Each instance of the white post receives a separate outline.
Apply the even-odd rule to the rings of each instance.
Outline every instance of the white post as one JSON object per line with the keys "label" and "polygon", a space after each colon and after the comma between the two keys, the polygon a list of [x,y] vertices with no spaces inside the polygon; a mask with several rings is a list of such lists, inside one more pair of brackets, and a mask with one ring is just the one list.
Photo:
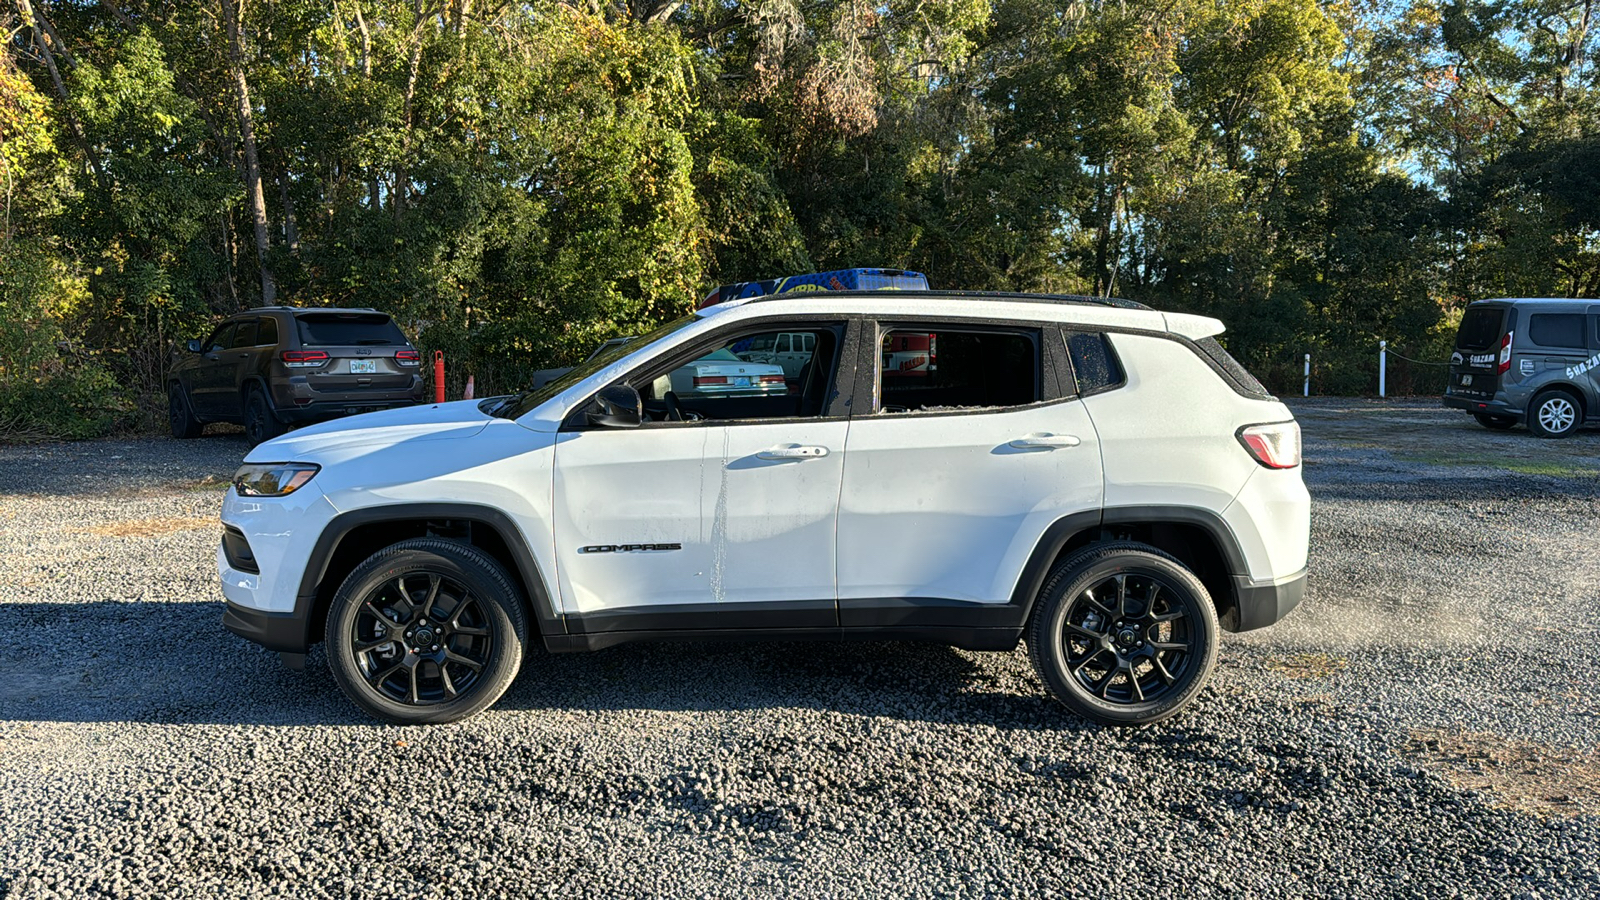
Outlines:
{"label": "white post", "polygon": [[1379,367],[1379,376],[1378,387],[1380,399],[1386,397],[1386,340],[1380,340]]}
{"label": "white post", "polygon": [[1311,356],[1308,352],[1304,357],[1304,375],[1303,396],[1309,397],[1309,391],[1310,365]]}

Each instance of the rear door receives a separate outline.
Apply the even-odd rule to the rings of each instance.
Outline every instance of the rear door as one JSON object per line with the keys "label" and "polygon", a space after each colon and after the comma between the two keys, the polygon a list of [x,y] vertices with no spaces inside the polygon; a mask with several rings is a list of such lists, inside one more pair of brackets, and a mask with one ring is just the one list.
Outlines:
{"label": "rear door", "polygon": [[356,392],[388,393],[409,390],[416,367],[402,367],[395,357],[397,351],[411,349],[405,336],[389,316],[381,313],[319,311],[298,314],[295,319],[299,349],[326,352],[329,356],[328,364],[307,372],[309,387],[318,392]]}
{"label": "rear door", "polygon": [[[981,620],[983,609],[1007,603],[1023,565],[1047,527],[1069,514],[1099,510],[1104,491],[1098,436],[1050,341],[1062,340],[1055,328],[918,321],[881,324],[872,343],[876,387],[869,407],[853,417],[846,451],[838,537],[840,616],[844,628],[886,625],[959,626]],[[902,346],[937,346],[937,365],[901,367]]]}
{"label": "rear door", "polygon": [[1487,403],[1494,398],[1500,383],[1499,367],[1502,344],[1506,334],[1513,332],[1516,326],[1516,309],[1507,306],[1473,304],[1467,309],[1458,330],[1455,350],[1451,357],[1446,395]]}

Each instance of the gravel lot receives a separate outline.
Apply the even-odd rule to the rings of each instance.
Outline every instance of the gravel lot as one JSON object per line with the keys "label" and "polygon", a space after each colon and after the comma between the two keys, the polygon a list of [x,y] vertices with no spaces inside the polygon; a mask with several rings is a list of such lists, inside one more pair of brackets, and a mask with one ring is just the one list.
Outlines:
{"label": "gravel lot", "polygon": [[1591,897],[1600,894],[1599,619],[1600,433],[1543,443],[1521,431],[1495,435],[1431,404],[1319,401],[1300,404],[1314,504],[1311,591],[1304,606],[1276,629],[1227,639],[1212,687],[1185,716],[1145,731],[1102,730],[1075,719],[1046,698],[1021,653],[983,654],[915,644],[647,645],[582,656],[534,656],[498,707],[462,725],[406,729],[371,724],[340,695],[319,655],[303,674],[222,629],[213,558],[222,488],[246,448],[238,436],[0,448],[0,896],[438,896],[759,895],[1464,896]]}

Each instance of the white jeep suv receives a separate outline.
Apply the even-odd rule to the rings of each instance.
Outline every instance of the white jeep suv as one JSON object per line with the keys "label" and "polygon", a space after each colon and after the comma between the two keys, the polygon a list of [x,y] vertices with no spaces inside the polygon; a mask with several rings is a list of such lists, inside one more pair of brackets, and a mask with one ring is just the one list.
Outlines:
{"label": "white jeep suv", "polygon": [[[1215,662],[1220,634],[1274,624],[1304,595],[1310,502],[1300,474],[1299,425],[1214,339],[1221,322],[1117,301],[1028,295],[817,291],[718,304],[605,352],[533,393],[380,412],[313,426],[256,446],[224,501],[218,564],[227,605],[225,626],[302,666],[309,646],[324,639],[333,676],[356,703],[378,717],[404,723],[455,721],[492,705],[514,679],[534,641],[550,652],[595,650],[635,640],[806,637],[934,640],[973,650],[1011,651],[1023,640],[1048,691],[1073,710],[1100,723],[1143,724],[1171,716],[1201,691]],[[693,359],[771,334],[812,336],[810,355],[777,392],[679,397],[666,376]],[[885,366],[896,338],[937,347],[937,364],[913,370]]]}

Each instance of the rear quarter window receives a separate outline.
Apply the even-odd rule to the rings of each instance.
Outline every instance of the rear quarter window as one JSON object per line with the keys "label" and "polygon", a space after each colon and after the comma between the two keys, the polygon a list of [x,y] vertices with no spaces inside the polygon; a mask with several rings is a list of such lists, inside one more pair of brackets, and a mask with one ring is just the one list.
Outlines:
{"label": "rear quarter window", "polygon": [[1534,314],[1529,317],[1529,337],[1534,344],[1544,347],[1582,350],[1587,347],[1585,332],[1585,317],[1581,314]]}
{"label": "rear quarter window", "polygon": [[1246,396],[1262,399],[1275,399],[1269,391],[1213,337],[1207,337],[1192,342],[1224,377],[1236,391]]}
{"label": "rear quarter window", "polygon": [[308,346],[363,345],[403,345],[407,343],[405,336],[388,315],[369,313],[329,313],[305,314],[295,317],[301,344]]}
{"label": "rear quarter window", "polygon": [[1063,332],[1077,385],[1078,394],[1085,396],[1114,388],[1125,382],[1124,372],[1106,336],[1098,332],[1083,332],[1067,330]]}

